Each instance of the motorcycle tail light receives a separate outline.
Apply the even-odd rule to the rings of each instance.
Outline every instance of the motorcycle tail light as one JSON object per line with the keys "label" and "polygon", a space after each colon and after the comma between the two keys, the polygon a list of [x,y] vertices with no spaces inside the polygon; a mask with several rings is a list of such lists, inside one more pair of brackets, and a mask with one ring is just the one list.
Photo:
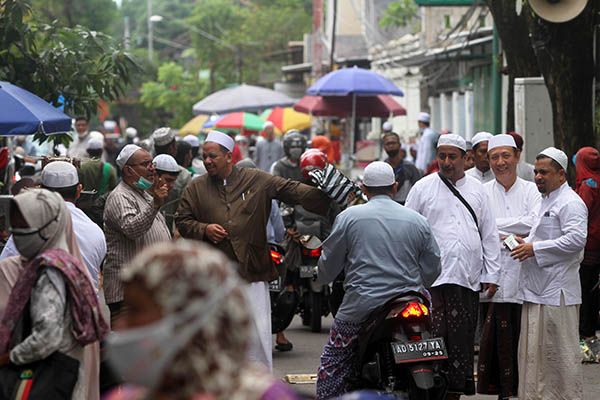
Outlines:
{"label": "motorcycle tail light", "polygon": [[403,318],[420,317],[429,315],[429,310],[424,304],[416,302],[412,302],[407,304],[407,305],[404,309],[401,314]]}
{"label": "motorcycle tail light", "polygon": [[321,255],[321,248],[314,249],[310,249],[304,248],[302,250],[303,255],[306,256],[314,258],[319,258]]}
{"label": "motorcycle tail light", "polygon": [[277,265],[281,264],[283,261],[283,255],[280,253],[274,250],[271,250],[270,253],[272,261]]}

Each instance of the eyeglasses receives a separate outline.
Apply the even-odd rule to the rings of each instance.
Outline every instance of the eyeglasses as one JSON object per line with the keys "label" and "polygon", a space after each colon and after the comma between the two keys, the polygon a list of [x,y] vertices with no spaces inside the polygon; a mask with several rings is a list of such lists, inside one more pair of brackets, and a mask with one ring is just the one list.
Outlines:
{"label": "eyeglasses", "polygon": [[147,168],[152,164],[152,160],[148,160],[137,164],[129,164],[130,167],[141,166]]}

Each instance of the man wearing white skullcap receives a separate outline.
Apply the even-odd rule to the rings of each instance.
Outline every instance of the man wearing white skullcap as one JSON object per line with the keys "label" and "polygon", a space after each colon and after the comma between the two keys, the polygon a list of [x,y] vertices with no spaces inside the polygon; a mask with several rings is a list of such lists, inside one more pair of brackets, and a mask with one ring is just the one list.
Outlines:
{"label": "man wearing white skullcap", "polygon": [[416,182],[408,196],[406,206],[418,212],[429,221],[434,235],[441,249],[442,272],[430,290],[434,310],[432,324],[434,336],[441,336],[445,340],[449,358],[446,362],[449,395],[449,399],[459,398],[461,394],[471,395],[475,393],[474,374],[474,338],[478,312],[479,293],[482,289],[490,298],[495,294],[501,275],[499,260],[498,232],[488,198],[481,183],[477,179],[465,175],[464,166],[466,151],[466,141],[457,134],[440,135],[437,146],[437,159],[440,169],[439,173],[429,175]]}
{"label": "man wearing white skullcap", "polygon": [[471,139],[474,161],[474,168],[466,169],[466,174],[477,179],[482,183],[486,183],[492,181],[494,177],[492,170],[491,171],[487,154],[489,141],[494,135],[488,132],[479,132]]}
{"label": "man wearing white skullcap", "polygon": [[337,216],[331,233],[323,244],[321,256],[318,263],[318,282],[323,283],[331,282],[344,270],[346,282],[353,282],[346,286],[346,292],[331,328],[331,338],[324,347],[317,379],[317,399],[327,399],[336,397],[347,391],[345,379],[359,366],[353,364],[354,356],[358,349],[358,335],[370,313],[401,293],[410,291],[421,292],[430,287],[440,273],[440,252],[428,222],[419,214],[396,203],[393,198],[398,185],[392,168],[387,162],[375,161],[364,169],[363,191],[369,200],[366,204],[350,207]]}
{"label": "man wearing white skullcap", "polygon": [[259,322],[260,334],[260,343],[253,343],[250,349],[250,358],[272,368],[272,358],[270,310],[270,300],[268,290],[268,282],[277,278],[277,271],[272,263],[266,238],[266,227],[270,212],[272,199],[277,199],[291,205],[300,204],[309,211],[324,215],[329,208],[329,198],[319,189],[294,181],[275,176],[258,169],[245,168],[241,169],[237,168],[232,161],[233,139],[224,133],[212,131],[207,136],[203,148],[203,156],[207,174],[196,178],[191,182],[183,193],[175,218],[176,225],[182,237],[205,241],[219,249],[238,264],[240,276],[250,283],[248,287],[251,304]]}
{"label": "man wearing white skullcap", "polygon": [[489,139],[487,156],[495,179],[485,184],[484,188],[489,198],[500,236],[496,243],[500,250],[500,261],[502,272],[498,290],[491,299],[482,296],[480,305],[484,318],[478,363],[478,393],[496,395],[503,399],[517,396],[518,384],[518,343],[520,332],[521,302],[519,294],[521,263],[510,256],[510,250],[502,243],[509,235],[527,236],[536,218],[537,209],[541,201],[541,197],[535,185],[518,177],[517,170],[520,153],[513,137],[506,134],[498,134]]}
{"label": "man wearing white skullcap", "polygon": [[254,155],[254,161],[259,169],[269,172],[273,164],[285,155],[282,143],[279,139],[275,138],[275,132],[273,123],[270,121],[266,121],[263,127],[264,134],[266,140],[258,141],[256,144]]}
{"label": "man wearing white skullcap", "polygon": [[420,136],[417,143],[415,166],[422,171],[425,172],[430,163],[435,157],[435,143],[439,135],[430,128],[430,115],[424,112],[420,112],[418,118],[418,123]]}
{"label": "man wearing white skullcap", "polygon": [[156,156],[153,160],[154,167],[156,172],[157,176],[162,178],[166,185],[169,192],[172,190],[179,175],[181,171],[181,167],[177,163],[175,159],[171,156],[166,154],[161,154]]}
{"label": "man wearing white skullcap", "polygon": [[[78,171],[71,163],[62,161],[54,161],[47,164],[41,172],[41,187],[58,193],[62,196],[71,215],[73,230],[83,259],[92,279],[95,289],[98,290],[98,284],[101,267],[107,252],[107,248],[104,233],[86,214],[75,205],[81,194],[82,186],[79,182]],[[0,259],[18,255],[18,251],[11,236],[8,240],[0,255]]]}
{"label": "man wearing white skullcap", "polygon": [[84,191],[95,191],[99,197],[112,190],[117,186],[117,171],[110,163],[103,161],[104,141],[92,137],[89,141],[87,151],[89,160],[82,163],[80,169],[80,179]]}
{"label": "man wearing white skullcap", "polygon": [[581,292],[579,268],[587,238],[588,210],[582,199],[568,185],[566,175],[568,161],[565,152],[550,146],[537,155],[535,165],[535,183],[542,196],[541,204],[537,211],[537,217],[527,238],[516,238],[520,244],[510,254],[522,263],[520,298],[523,302],[519,348],[519,399],[545,399],[556,398],[557,394],[566,399],[583,399],[583,388],[578,326],[579,306],[581,302]]}
{"label": "man wearing white skullcap", "polygon": [[108,252],[104,268],[104,284],[106,300],[111,312],[111,319],[116,319],[122,311],[123,299],[123,285],[120,274],[121,267],[128,262],[145,247],[171,239],[171,235],[165,221],[164,217],[159,211],[166,201],[168,194],[167,185],[162,177],[157,176],[152,157],[149,152],[133,144],[129,144],[124,147],[119,154],[116,161],[122,172],[122,180],[108,196],[104,208],[104,227],[108,248]]}

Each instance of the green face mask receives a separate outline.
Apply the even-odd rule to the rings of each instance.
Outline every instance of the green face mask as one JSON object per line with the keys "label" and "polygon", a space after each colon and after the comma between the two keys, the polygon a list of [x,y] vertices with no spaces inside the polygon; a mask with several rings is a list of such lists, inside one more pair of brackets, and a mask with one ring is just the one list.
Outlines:
{"label": "green face mask", "polygon": [[130,167],[134,173],[138,176],[138,180],[132,184],[132,185],[138,189],[145,191],[150,189],[151,188],[153,183],[147,179],[139,175],[134,169]]}
{"label": "green face mask", "polygon": [[133,185],[137,188],[141,190],[149,190],[152,186],[152,182],[145,178],[140,176],[138,179]]}

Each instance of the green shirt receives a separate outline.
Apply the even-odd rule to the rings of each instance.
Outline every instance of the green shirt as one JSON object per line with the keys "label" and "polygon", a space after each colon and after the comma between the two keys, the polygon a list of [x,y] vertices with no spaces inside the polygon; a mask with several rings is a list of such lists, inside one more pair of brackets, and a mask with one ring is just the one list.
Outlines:
{"label": "green shirt", "polygon": [[[80,182],[83,186],[83,190],[88,191],[98,191],[100,195],[105,194],[100,192],[100,188],[103,174],[104,164],[107,164],[101,160],[94,159],[89,161],[82,163],[79,173]],[[117,186],[117,175],[116,170],[112,165],[108,164],[108,170],[109,168],[107,191],[111,191]]]}

